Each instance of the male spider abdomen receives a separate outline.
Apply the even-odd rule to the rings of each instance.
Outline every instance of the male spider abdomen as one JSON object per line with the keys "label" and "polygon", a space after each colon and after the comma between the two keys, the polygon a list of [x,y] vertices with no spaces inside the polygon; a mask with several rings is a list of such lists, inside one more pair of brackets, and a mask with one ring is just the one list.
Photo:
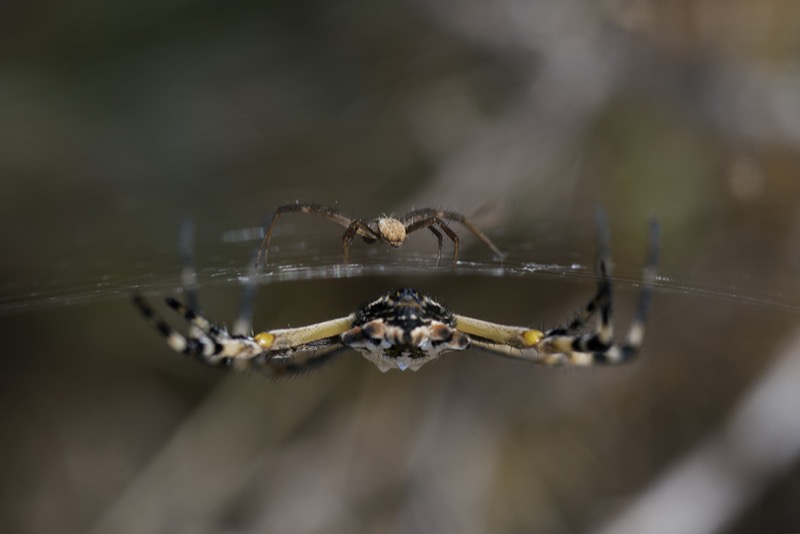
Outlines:
{"label": "male spider abdomen", "polygon": [[348,216],[333,207],[312,203],[296,203],[279,206],[274,212],[270,224],[266,227],[256,262],[256,267],[262,260],[265,266],[273,231],[279,217],[285,213],[315,213],[321,215],[346,228],[342,241],[344,256],[344,262],[348,263],[350,245],[355,236],[360,236],[366,244],[383,243],[398,248],[404,244],[409,234],[427,228],[438,240],[437,267],[441,259],[443,234],[452,241],[454,249],[453,254],[453,268],[458,262],[459,237],[448,225],[446,221],[459,222],[490,248],[500,259],[504,256],[492,241],[460,213],[427,208],[414,210],[399,218],[391,216],[383,216],[367,221]]}

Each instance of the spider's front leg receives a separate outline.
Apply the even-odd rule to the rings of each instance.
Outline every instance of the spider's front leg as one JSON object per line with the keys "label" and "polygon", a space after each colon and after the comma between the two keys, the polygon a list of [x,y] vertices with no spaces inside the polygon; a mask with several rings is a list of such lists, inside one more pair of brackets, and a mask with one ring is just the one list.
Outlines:
{"label": "spider's front leg", "polygon": [[379,240],[381,236],[368,225],[359,219],[353,219],[342,237],[342,242],[344,257],[344,263],[349,264],[349,251],[352,241],[356,235],[360,235],[367,244],[372,244]]}
{"label": "spider's front leg", "polygon": [[[323,216],[345,228],[349,231],[351,226],[359,221],[341,212],[337,209],[324,205],[312,203],[294,203],[280,206],[276,209],[266,230],[260,246],[258,255],[256,259],[256,266],[262,263],[266,265],[268,257],[268,252],[274,228],[280,216],[286,213],[295,213],[318,214]],[[355,234],[364,235],[360,226],[356,225]]]}
{"label": "spider's front leg", "polygon": [[133,302],[150,323],[166,338],[167,343],[174,351],[191,356],[207,364],[218,367],[228,367],[242,371],[256,370],[275,377],[307,372],[327,362],[343,347],[339,334],[352,324],[349,317],[298,328],[268,331],[251,336],[243,335],[233,335],[175,299],[166,298],[167,305],[188,321],[193,334],[186,336],[174,329],[153,310],[143,297],[134,294]]}
{"label": "spider's front leg", "polygon": [[[647,264],[644,270],[641,293],[635,314],[625,339],[622,343],[615,343],[613,339],[612,312],[612,293],[608,270],[608,230],[603,215],[598,213],[599,246],[598,255],[598,288],[595,295],[576,318],[565,326],[546,331],[497,324],[457,315],[456,324],[459,330],[470,335],[472,345],[510,358],[526,360],[547,365],[564,365],[583,366],[597,364],[616,364],[629,361],[636,356],[643,342],[646,321],[658,268],[660,248],[660,226],[655,218],[651,219],[649,229],[649,244]],[[593,332],[581,335],[579,332],[591,318],[597,315],[597,325]]]}
{"label": "spider's front leg", "polygon": [[231,335],[225,330],[208,321],[204,316],[171,297],[166,298],[167,305],[188,321],[191,327],[191,335],[185,336],[174,329],[153,310],[143,297],[137,294],[133,298],[133,302],[144,316],[166,339],[167,343],[174,351],[195,357],[211,365],[220,366],[233,365],[240,368],[243,362],[263,353],[264,350],[255,339],[245,336]]}
{"label": "spider's front leg", "polygon": [[294,375],[310,371],[325,364],[345,348],[340,336],[352,326],[354,315],[301,327],[266,331],[246,338],[256,343],[262,352],[249,360],[250,368],[261,370],[272,376]]}
{"label": "spider's front leg", "polygon": [[437,245],[438,243],[437,252],[437,258],[436,267],[438,268],[440,265],[442,253],[442,248],[443,244],[442,233],[437,230],[432,226],[428,227],[428,228],[434,235],[437,239]]}

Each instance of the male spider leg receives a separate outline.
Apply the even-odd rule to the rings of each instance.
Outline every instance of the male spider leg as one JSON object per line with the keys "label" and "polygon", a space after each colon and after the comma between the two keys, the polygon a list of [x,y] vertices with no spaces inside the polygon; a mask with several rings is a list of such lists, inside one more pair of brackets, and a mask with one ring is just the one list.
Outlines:
{"label": "male spider leg", "polygon": [[439,212],[438,217],[448,219],[458,222],[465,227],[490,248],[497,257],[502,259],[506,255],[496,247],[493,242],[468,219],[460,214],[452,212]]}
{"label": "male spider leg", "polygon": [[456,233],[451,230],[444,221],[436,217],[435,221],[443,232],[452,240],[454,249],[452,267],[455,269],[457,265],[459,249],[459,239]]}
{"label": "male spider leg", "polygon": [[440,265],[442,253],[442,248],[443,242],[442,237],[442,233],[437,230],[431,226],[427,227],[436,237],[438,242],[437,253],[437,258],[436,267],[438,268]]}
{"label": "male spider leg", "polygon": [[263,265],[266,265],[268,258],[268,252],[274,228],[280,216],[285,213],[312,213],[321,215],[344,227],[350,226],[354,219],[333,208],[324,205],[312,203],[297,203],[279,206],[275,211],[267,228],[259,249],[259,253],[256,262],[256,267],[263,260]]}
{"label": "male spider leg", "polygon": [[344,255],[344,262],[345,264],[349,263],[349,251],[350,245],[355,236],[358,235],[362,236],[366,242],[371,243],[380,240],[381,236],[377,233],[365,223],[359,219],[354,219],[347,228],[342,238],[342,242]]}
{"label": "male spider leg", "polygon": [[505,257],[505,254],[497,248],[495,244],[466,217],[460,213],[426,208],[412,211],[406,214],[402,220],[413,222],[413,220],[434,217],[441,219],[456,221],[466,228],[492,250],[492,251],[499,259]]}
{"label": "male spider leg", "polygon": [[437,268],[441,258],[442,242],[441,233],[434,229],[434,225],[437,225],[448,237],[453,243],[454,248],[453,267],[456,267],[457,263],[459,244],[459,239],[456,233],[451,230],[444,221],[435,216],[428,216],[430,217],[416,219],[409,223],[406,223],[406,235],[423,228],[429,228],[438,238],[438,245],[439,243],[437,262]]}

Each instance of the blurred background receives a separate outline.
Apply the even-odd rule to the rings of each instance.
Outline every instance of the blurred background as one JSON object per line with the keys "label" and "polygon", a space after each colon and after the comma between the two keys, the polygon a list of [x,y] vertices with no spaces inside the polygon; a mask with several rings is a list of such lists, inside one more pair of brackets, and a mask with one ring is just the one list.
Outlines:
{"label": "blurred background", "polygon": [[[0,386],[0,531],[29,533],[220,532],[527,532],[800,532],[800,210],[800,3],[782,0],[675,1],[408,0],[380,5],[363,0],[333,2],[39,1],[0,3],[0,245],[0,323],[3,360]],[[605,206],[611,224],[618,336],[623,333],[633,310],[646,248],[646,220],[655,211],[663,225],[663,260],[644,349],[637,363],[619,368],[551,369],[497,359],[475,351],[450,354],[416,373],[383,373],[352,351],[318,373],[281,381],[211,369],[174,354],[128,302],[134,288],[147,295],[174,324],[160,300],[180,291],[178,237],[181,220],[193,219],[201,306],[211,319],[232,324],[264,215],[278,205],[299,200],[325,203],[364,219],[426,206],[462,211],[509,254],[502,264],[463,228],[460,268],[435,267],[435,239],[420,231],[399,251],[354,242],[350,269],[341,267],[341,228],[317,215],[287,215],[276,229],[269,265],[260,276],[255,328],[297,326],[347,314],[392,287],[409,285],[430,293],[459,313],[511,324],[553,327],[571,318],[594,293],[595,205]]]}

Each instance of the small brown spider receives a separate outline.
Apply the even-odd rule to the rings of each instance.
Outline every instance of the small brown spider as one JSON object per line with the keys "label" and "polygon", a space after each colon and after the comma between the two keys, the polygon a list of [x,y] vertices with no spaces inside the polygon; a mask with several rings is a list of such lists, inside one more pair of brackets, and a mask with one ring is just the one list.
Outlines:
{"label": "small brown spider", "polygon": [[437,267],[441,259],[442,251],[442,231],[454,244],[453,267],[455,267],[458,259],[459,239],[457,235],[447,224],[447,220],[458,222],[469,230],[492,250],[497,257],[502,258],[503,254],[489,238],[460,213],[433,209],[418,209],[407,213],[400,218],[385,216],[366,221],[348,216],[333,207],[311,203],[298,203],[279,206],[272,217],[261,244],[256,262],[256,266],[263,262],[266,266],[273,229],[281,214],[298,212],[319,214],[346,228],[342,240],[344,255],[344,264],[349,262],[349,247],[354,237],[358,235],[367,243],[384,243],[396,248],[404,244],[408,235],[416,231],[427,228],[438,238]]}

